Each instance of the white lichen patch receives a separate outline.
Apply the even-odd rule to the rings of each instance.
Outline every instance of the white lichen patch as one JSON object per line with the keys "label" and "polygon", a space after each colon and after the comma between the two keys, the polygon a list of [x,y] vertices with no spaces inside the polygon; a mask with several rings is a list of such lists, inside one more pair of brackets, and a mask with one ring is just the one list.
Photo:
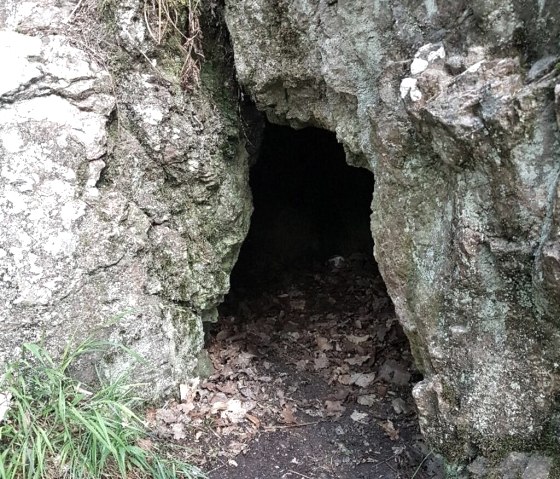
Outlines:
{"label": "white lichen patch", "polygon": [[442,44],[438,44],[428,43],[420,48],[416,53],[410,67],[412,76],[420,74],[426,70],[430,64],[440,59],[444,59],[446,55],[445,50]]}
{"label": "white lichen patch", "polygon": [[420,100],[422,98],[422,94],[417,85],[417,79],[408,77],[401,80],[400,91],[401,99],[405,99],[409,94],[411,100],[415,102]]}
{"label": "white lichen patch", "polygon": [[421,73],[427,69],[429,65],[428,61],[421,58],[415,58],[412,63],[410,68],[411,72],[412,75],[416,75]]}
{"label": "white lichen patch", "polygon": [[22,85],[25,85],[42,75],[36,63],[33,63],[27,58],[39,55],[41,48],[41,40],[37,37],[32,37],[9,31],[0,31],[0,58],[2,58],[2,73],[0,76],[0,95],[15,91]]}

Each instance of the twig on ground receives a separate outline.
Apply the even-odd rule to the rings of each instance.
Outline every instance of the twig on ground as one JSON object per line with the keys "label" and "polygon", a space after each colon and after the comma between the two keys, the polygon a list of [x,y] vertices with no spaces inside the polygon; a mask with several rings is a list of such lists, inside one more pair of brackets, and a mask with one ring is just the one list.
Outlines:
{"label": "twig on ground", "polygon": [[380,465],[384,464],[397,457],[397,454],[395,454],[382,461],[373,464],[376,466],[376,467]]}
{"label": "twig on ground", "polygon": [[430,451],[423,459],[417,468],[413,475],[411,479],[414,479],[417,475],[421,469],[421,468],[428,458],[432,455],[433,451]]}
{"label": "twig on ground", "polygon": [[320,420],[318,421],[311,422],[305,423],[300,423],[287,425],[267,426],[264,427],[265,431],[270,432],[274,432],[278,429],[284,429],[291,428],[304,427],[318,424],[322,422],[324,422]]}
{"label": "twig on ground", "polygon": [[309,476],[305,475],[293,470],[288,470],[289,473],[295,474],[306,479],[313,479]]}

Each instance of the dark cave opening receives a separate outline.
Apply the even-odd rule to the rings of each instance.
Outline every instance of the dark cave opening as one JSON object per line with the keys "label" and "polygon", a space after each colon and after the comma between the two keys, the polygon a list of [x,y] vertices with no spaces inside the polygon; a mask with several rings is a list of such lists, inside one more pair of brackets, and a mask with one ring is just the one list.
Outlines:
{"label": "dark cave opening", "polygon": [[[249,174],[254,206],[251,225],[231,277],[231,288],[219,310],[218,322],[208,326],[206,347],[215,370],[207,384],[207,402],[221,406],[247,404],[247,421],[230,425],[226,411],[218,421],[218,427],[252,441],[245,456],[236,456],[235,465],[210,478],[291,477],[277,471],[291,471],[296,457],[302,477],[318,477],[331,467],[330,477],[353,479],[375,477],[393,478],[410,477],[427,452],[420,436],[410,385],[421,378],[414,367],[408,341],[401,328],[374,259],[370,220],[374,180],[372,172],[346,164],[344,150],[333,133],[314,128],[298,130],[267,124],[258,157]],[[392,465],[377,458],[386,456],[399,462]]]}
{"label": "dark cave opening", "polygon": [[374,268],[373,243],[370,230],[370,207],[374,184],[373,174],[367,170],[346,165],[344,149],[333,133],[315,128],[307,128],[299,130],[269,124],[265,129],[263,141],[257,163],[251,168],[250,183],[253,196],[254,209],[249,234],[245,241],[231,279],[233,289],[239,285],[249,285],[278,278],[279,273],[296,272],[322,264],[334,257],[369,260]]}

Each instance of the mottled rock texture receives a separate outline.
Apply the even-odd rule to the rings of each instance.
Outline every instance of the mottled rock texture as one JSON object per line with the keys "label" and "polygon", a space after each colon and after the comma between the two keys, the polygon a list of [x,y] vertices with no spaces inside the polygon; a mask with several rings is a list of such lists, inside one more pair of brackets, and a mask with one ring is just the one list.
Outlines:
{"label": "mottled rock texture", "polygon": [[463,463],[477,457],[499,458],[509,451],[560,450],[558,420],[560,377],[560,254],[558,184],[560,170],[559,97],[560,9],[558,3],[545,1],[335,0],[226,0],[226,17],[234,48],[238,78],[270,120],[295,126],[315,125],[334,131],[345,146],[349,162],[369,168],[375,173],[372,225],[376,258],[425,379],[414,390],[424,434],[452,462]]}
{"label": "mottled rock texture", "polygon": [[[7,0],[0,5],[0,49],[2,60],[0,90],[0,363],[16,355],[22,342],[43,340],[54,351],[69,339],[80,340],[90,334],[127,345],[148,360],[137,372],[137,379],[146,381],[148,394],[159,395],[192,373],[203,341],[202,320],[211,319],[228,286],[228,276],[248,227],[251,204],[247,183],[247,155],[238,129],[236,95],[226,61],[218,58],[222,40],[208,31],[207,61],[202,71],[202,85],[189,94],[179,88],[179,73],[185,59],[173,44],[173,32],[160,46],[153,43],[144,20],[144,3],[139,0],[113,1]],[[106,373],[122,371],[131,358],[118,352],[104,361]],[[216,22],[209,13],[208,24]]]}

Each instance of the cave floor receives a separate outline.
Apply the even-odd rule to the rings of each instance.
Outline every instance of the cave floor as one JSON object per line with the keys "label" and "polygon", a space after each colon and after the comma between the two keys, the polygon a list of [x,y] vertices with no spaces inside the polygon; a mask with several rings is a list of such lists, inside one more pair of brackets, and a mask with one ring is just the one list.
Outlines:
{"label": "cave floor", "polygon": [[212,479],[333,478],[355,479],[364,478],[427,478],[442,477],[440,465],[421,439],[410,386],[421,377],[414,369],[407,341],[396,319],[382,280],[364,258],[356,257],[344,260],[334,260],[304,271],[271,274],[269,280],[263,280],[258,289],[234,291],[222,307],[220,321],[211,328],[206,348],[215,371],[209,378],[182,386],[181,400],[148,412],[148,418],[158,438],[182,447],[191,461],[199,465]]}

